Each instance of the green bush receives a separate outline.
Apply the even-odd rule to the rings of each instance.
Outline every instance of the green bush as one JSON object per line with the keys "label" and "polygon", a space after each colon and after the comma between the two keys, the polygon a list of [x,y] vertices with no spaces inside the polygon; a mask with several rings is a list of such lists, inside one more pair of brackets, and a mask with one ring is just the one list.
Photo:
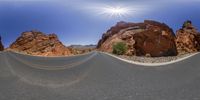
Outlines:
{"label": "green bush", "polygon": [[113,54],[122,55],[126,53],[127,49],[127,47],[125,43],[123,42],[119,42],[113,45]]}
{"label": "green bush", "polygon": [[185,21],[182,27],[183,28],[189,27],[192,23],[190,20],[186,20],[188,21]]}

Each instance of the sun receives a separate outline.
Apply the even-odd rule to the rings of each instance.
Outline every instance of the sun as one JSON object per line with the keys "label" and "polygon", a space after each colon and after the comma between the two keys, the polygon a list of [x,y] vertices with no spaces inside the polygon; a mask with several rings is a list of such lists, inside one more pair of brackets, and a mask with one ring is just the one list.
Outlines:
{"label": "sun", "polygon": [[101,14],[106,15],[112,17],[124,17],[130,14],[131,10],[131,9],[125,7],[115,6],[117,7],[112,6],[108,6],[101,9]]}

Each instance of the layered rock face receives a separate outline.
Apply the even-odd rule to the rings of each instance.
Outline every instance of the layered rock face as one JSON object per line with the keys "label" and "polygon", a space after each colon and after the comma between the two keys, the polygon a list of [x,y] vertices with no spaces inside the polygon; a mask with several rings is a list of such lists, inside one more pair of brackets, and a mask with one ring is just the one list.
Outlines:
{"label": "layered rock face", "polygon": [[1,41],[1,35],[0,38],[0,51],[3,51],[4,49],[4,47]]}
{"label": "layered rock face", "polygon": [[179,54],[191,53],[196,52],[200,50],[200,33],[198,33],[197,29],[193,26],[191,21],[188,21],[184,22],[184,23],[181,29],[176,32],[176,43],[177,49]]}
{"label": "layered rock face", "polygon": [[9,49],[19,52],[21,52],[33,55],[46,56],[57,56],[70,55],[72,54],[70,49],[66,47],[59,41],[57,36],[55,34],[51,34],[47,35],[41,32],[35,31],[32,31],[28,32],[23,32],[19,38],[13,43],[10,45]]}
{"label": "layered rock face", "polygon": [[175,38],[175,36],[171,28],[170,28],[165,24],[154,21],[146,20],[142,23],[134,23],[120,22],[116,25],[103,34],[102,38],[99,42],[97,46],[98,49],[102,51],[108,52],[112,52],[112,47],[115,43],[120,42],[125,42],[128,48],[126,55],[149,56],[155,57],[164,56],[173,56],[177,55],[176,45],[174,40]]}

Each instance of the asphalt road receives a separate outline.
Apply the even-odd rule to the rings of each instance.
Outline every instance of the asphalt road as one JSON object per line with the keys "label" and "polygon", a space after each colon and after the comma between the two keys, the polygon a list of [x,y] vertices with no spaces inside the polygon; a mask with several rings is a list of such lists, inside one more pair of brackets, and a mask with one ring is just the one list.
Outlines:
{"label": "asphalt road", "polygon": [[115,58],[109,56],[103,53],[95,52],[88,54],[79,56],[67,57],[52,57],[48,58],[44,57],[35,57],[9,52],[0,53],[0,100],[200,100],[200,53],[190,58],[183,61],[168,65],[161,66],[157,67],[148,67],[135,65],[126,63]]}

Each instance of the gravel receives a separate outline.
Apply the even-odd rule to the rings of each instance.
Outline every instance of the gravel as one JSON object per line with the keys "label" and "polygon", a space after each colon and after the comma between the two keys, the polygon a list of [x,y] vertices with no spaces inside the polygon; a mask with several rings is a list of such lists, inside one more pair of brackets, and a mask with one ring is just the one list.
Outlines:
{"label": "gravel", "polygon": [[129,60],[136,62],[149,63],[157,63],[168,62],[179,59],[185,57],[189,56],[195,53],[189,53],[187,54],[179,55],[175,56],[163,57],[149,57],[141,56],[143,57],[139,56],[132,56],[118,55],[114,55],[124,59]]}

